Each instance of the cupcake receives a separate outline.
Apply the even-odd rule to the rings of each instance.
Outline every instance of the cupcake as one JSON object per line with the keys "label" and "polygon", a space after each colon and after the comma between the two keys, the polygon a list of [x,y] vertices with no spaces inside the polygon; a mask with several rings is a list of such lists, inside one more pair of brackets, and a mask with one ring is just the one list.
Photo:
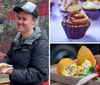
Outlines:
{"label": "cupcake", "polygon": [[54,6],[54,4],[55,4],[53,0],[50,0],[50,7]]}
{"label": "cupcake", "polygon": [[90,23],[87,16],[83,14],[78,11],[70,13],[68,15],[63,18],[62,23],[63,28],[65,32],[68,37],[68,38],[73,39],[78,39],[82,38],[85,34],[90,25]]}
{"label": "cupcake", "polygon": [[53,0],[50,0],[50,11],[52,11],[52,8],[55,4]]}
{"label": "cupcake", "polygon": [[80,0],[80,2],[85,2],[87,0]]}
{"label": "cupcake", "polygon": [[68,13],[70,13],[76,11],[80,11],[82,7],[81,6],[78,2],[78,0],[63,0],[59,1],[61,2],[60,8],[61,12]]}
{"label": "cupcake", "polygon": [[100,1],[98,0],[88,0],[82,4],[82,6],[87,16],[92,20],[97,20],[99,18],[100,14]]}

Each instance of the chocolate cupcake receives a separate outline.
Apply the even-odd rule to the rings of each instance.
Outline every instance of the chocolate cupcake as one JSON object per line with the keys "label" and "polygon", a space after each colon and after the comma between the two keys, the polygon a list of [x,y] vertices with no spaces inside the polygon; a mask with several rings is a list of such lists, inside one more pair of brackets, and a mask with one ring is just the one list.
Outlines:
{"label": "chocolate cupcake", "polygon": [[91,1],[92,0],[88,0],[82,4],[82,6],[87,16],[92,20],[97,20],[100,16],[100,2],[98,1],[93,0]]}
{"label": "chocolate cupcake", "polygon": [[78,39],[82,38],[85,34],[90,25],[90,23],[87,16],[83,14],[78,11],[74,12],[73,12],[64,17],[62,21],[62,25],[65,32],[68,37],[68,38],[73,39]]}

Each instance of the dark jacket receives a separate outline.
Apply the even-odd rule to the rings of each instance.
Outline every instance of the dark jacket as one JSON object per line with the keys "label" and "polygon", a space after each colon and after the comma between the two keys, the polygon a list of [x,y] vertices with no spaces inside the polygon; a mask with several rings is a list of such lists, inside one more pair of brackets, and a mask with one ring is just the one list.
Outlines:
{"label": "dark jacket", "polygon": [[12,64],[14,69],[13,70],[12,75],[11,73],[10,78],[11,82],[10,85],[42,85],[43,82],[48,80],[48,57],[49,59],[48,54],[48,38],[45,31],[42,29],[41,31],[40,29],[38,25],[38,23],[35,27],[35,31],[33,32],[32,36],[27,39],[22,43],[20,41],[21,33],[18,33],[16,37],[13,41],[11,46],[8,52],[3,61],[4,62],[9,63],[7,64]]}

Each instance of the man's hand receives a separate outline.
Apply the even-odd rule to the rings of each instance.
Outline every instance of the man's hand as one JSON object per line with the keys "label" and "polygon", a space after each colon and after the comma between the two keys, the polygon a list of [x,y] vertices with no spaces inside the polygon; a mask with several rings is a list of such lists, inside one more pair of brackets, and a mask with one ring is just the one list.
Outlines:
{"label": "man's hand", "polygon": [[1,51],[0,54],[0,60],[1,60],[7,55],[3,53]]}
{"label": "man's hand", "polygon": [[8,70],[5,74],[7,74],[11,75],[12,74],[12,70],[14,69],[12,69]]}
{"label": "man's hand", "polygon": [[8,74],[11,75],[12,73],[12,69],[11,69],[4,73],[2,71],[2,69],[0,69],[0,74]]}

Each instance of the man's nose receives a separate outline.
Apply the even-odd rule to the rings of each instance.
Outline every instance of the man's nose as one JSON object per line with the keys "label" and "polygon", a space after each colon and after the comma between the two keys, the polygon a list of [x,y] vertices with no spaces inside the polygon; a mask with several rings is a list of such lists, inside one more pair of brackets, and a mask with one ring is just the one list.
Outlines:
{"label": "man's nose", "polygon": [[20,23],[23,23],[23,20],[19,20],[16,22]]}

